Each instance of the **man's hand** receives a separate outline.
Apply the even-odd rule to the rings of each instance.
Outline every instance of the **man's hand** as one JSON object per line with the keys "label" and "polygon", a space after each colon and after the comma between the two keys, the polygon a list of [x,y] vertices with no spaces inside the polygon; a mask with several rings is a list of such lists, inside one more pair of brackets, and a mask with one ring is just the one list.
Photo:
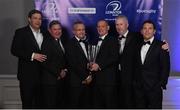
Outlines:
{"label": "man's hand", "polygon": [[93,62],[89,62],[91,63],[87,63],[87,69],[89,69],[90,71],[92,64],[93,66]]}
{"label": "man's hand", "polygon": [[86,79],[82,81],[82,84],[89,85],[92,81],[92,75],[89,75]]}
{"label": "man's hand", "polygon": [[62,69],[60,73],[59,72],[58,80],[61,79],[63,79],[66,75],[67,69]]}
{"label": "man's hand", "polygon": [[90,68],[90,71],[96,71],[100,70],[100,68],[98,64],[97,63],[93,63]]}
{"label": "man's hand", "polygon": [[33,59],[39,61],[40,62],[44,62],[47,58],[47,56],[43,54],[35,53],[34,52],[34,56]]}
{"label": "man's hand", "polygon": [[165,43],[162,45],[162,49],[165,50],[167,50],[169,53],[169,46],[168,41],[167,43],[164,39],[163,42]]}

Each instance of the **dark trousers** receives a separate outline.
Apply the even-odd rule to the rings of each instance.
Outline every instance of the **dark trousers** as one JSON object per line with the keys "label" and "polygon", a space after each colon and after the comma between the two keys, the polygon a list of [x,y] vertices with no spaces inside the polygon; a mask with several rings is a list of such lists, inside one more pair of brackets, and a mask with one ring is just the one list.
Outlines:
{"label": "dark trousers", "polygon": [[37,108],[41,108],[41,100],[40,89],[41,91],[40,87],[40,84],[36,83],[25,83],[20,81],[20,92],[22,103],[22,108],[25,109]]}
{"label": "dark trousers", "polygon": [[119,69],[118,71],[117,78],[118,88],[117,86],[118,90],[118,105],[119,105],[118,107],[122,109],[133,109],[134,107],[134,101],[133,90],[132,77],[129,72],[122,73]]}
{"label": "dark trousers", "polygon": [[70,108],[76,109],[78,108],[82,108],[87,109],[92,108],[92,90],[91,86],[82,85],[80,86],[71,86],[70,89]]}
{"label": "dark trousers", "polygon": [[68,85],[65,85],[65,81],[64,80],[60,80],[55,84],[42,84],[42,94],[43,104],[43,108],[47,108],[51,109],[50,108],[52,109],[55,108],[53,109],[57,108],[55,109],[60,108],[66,108],[67,104],[66,105],[67,101],[67,97],[68,99],[67,95],[66,86]]}
{"label": "dark trousers", "polygon": [[136,108],[151,109],[162,109],[162,91],[161,87],[156,87],[152,89],[148,90],[147,90],[142,87],[143,88],[135,87],[135,102]]}
{"label": "dark trousers", "polygon": [[62,109],[70,108],[69,107],[70,103],[69,105],[69,91],[70,93],[69,88],[70,88],[66,78],[64,79],[58,80],[57,85],[58,83],[58,88],[57,92],[58,90],[57,95],[58,93],[57,98],[57,108]]}
{"label": "dark trousers", "polygon": [[58,91],[57,86],[58,85],[43,85],[42,88],[42,94],[43,104],[43,108],[50,108],[48,109],[52,108],[50,109],[54,108],[57,108],[57,94],[61,94],[62,93],[57,93],[57,89]]}
{"label": "dark trousers", "polygon": [[134,100],[133,93],[133,89],[131,84],[122,84],[122,82],[118,89],[120,90],[118,90],[119,96],[119,104],[120,106],[118,107],[126,109],[128,109],[126,108],[130,109],[134,108]]}
{"label": "dark trousers", "polygon": [[117,87],[115,86],[94,86],[93,89],[93,108],[100,109],[109,109],[118,108],[117,100],[118,96],[117,91]]}

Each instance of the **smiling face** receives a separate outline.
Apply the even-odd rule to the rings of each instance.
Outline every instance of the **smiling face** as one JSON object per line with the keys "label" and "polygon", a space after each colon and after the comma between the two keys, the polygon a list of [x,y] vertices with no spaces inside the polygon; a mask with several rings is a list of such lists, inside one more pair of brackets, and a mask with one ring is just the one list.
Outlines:
{"label": "smiling face", "polygon": [[99,36],[103,36],[107,34],[108,34],[109,28],[109,26],[107,22],[103,20],[102,20],[98,22],[97,25],[97,29]]}
{"label": "smiling face", "polygon": [[126,19],[124,18],[117,18],[115,22],[116,30],[120,35],[123,35],[127,32],[129,24],[128,23]]}
{"label": "smiling face", "polygon": [[141,34],[142,34],[144,39],[147,40],[153,37],[156,31],[153,25],[154,24],[148,23],[144,23],[142,29],[141,30]]}
{"label": "smiling face", "polygon": [[62,29],[60,25],[59,24],[56,24],[52,25],[49,29],[49,31],[52,37],[56,38],[54,39],[59,39],[61,37],[62,33]]}
{"label": "smiling face", "polygon": [[73,27],[73,34],[80,39],[84,39],[85,37],[86,32],[85,31],[85,25],[81,23],[77,24],[76,23]]}

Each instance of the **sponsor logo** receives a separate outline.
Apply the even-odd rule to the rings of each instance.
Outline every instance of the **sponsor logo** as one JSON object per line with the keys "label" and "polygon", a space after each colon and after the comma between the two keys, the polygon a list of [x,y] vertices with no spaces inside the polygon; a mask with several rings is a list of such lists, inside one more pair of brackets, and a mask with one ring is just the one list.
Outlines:
{"label": "sponsor logo", "polygon": [[107,4],[105,12],[105,14],[111,14],[113,16],[117,16],[122,13],[120,9],[121,9],[121,2],[119,1],[111,1],[111,2]]}
{"label": "sponsor logo", "polygon": [[68,14],[96,14],[96,8],[68,8]]}
{"label": "sponsor logo", "polygon": [[44,16],[45,19],[49,19],[47,18],[52,19],[58,19],[59,18],[58,14],[58,10],[54,1],[48,1],[48,2],[43,4],[42,7],[42,12]]}
{"label": "sponsor logo", "polygon": [[152,14],[150,13],[155,14],[156,12],[156,10],[151,9],[147,10],[137,9],[137,11],[136,12],[140,14],[142,13],[142,14],[146,13],[144,14]]}

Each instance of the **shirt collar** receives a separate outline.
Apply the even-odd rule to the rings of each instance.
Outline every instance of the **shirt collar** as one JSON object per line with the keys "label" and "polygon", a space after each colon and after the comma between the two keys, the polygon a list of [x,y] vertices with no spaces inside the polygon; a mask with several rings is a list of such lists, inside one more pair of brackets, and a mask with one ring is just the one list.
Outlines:
{"label": "shirt collar", "polygon": [[74,37],[78,40],[76,41],[82,40],[86,40],[86,36],[82,39],[81,39],[76,36]]}
{"label": "shirt collar", "polygon": [[103,41],[105,38],[108,34],[105,34],[105,35],[98,37],[101,38]]}
{"label": "shirt collar", "polygon": [[147,40],[143,40],[146,41],[150,41],[151,45],[154,39],[154,35],[153,37]]}
{"label": "shirt collar", "polygon": [[34,30],[30,24],[29,26],[32,31],[32,32],[39,33],[40,33],[40,29],[37,31]]}
{"label": "shirt collar", "polygon": [[127,30],[123,36],[126,37],[127,37],[127,35],[129,31]]}

